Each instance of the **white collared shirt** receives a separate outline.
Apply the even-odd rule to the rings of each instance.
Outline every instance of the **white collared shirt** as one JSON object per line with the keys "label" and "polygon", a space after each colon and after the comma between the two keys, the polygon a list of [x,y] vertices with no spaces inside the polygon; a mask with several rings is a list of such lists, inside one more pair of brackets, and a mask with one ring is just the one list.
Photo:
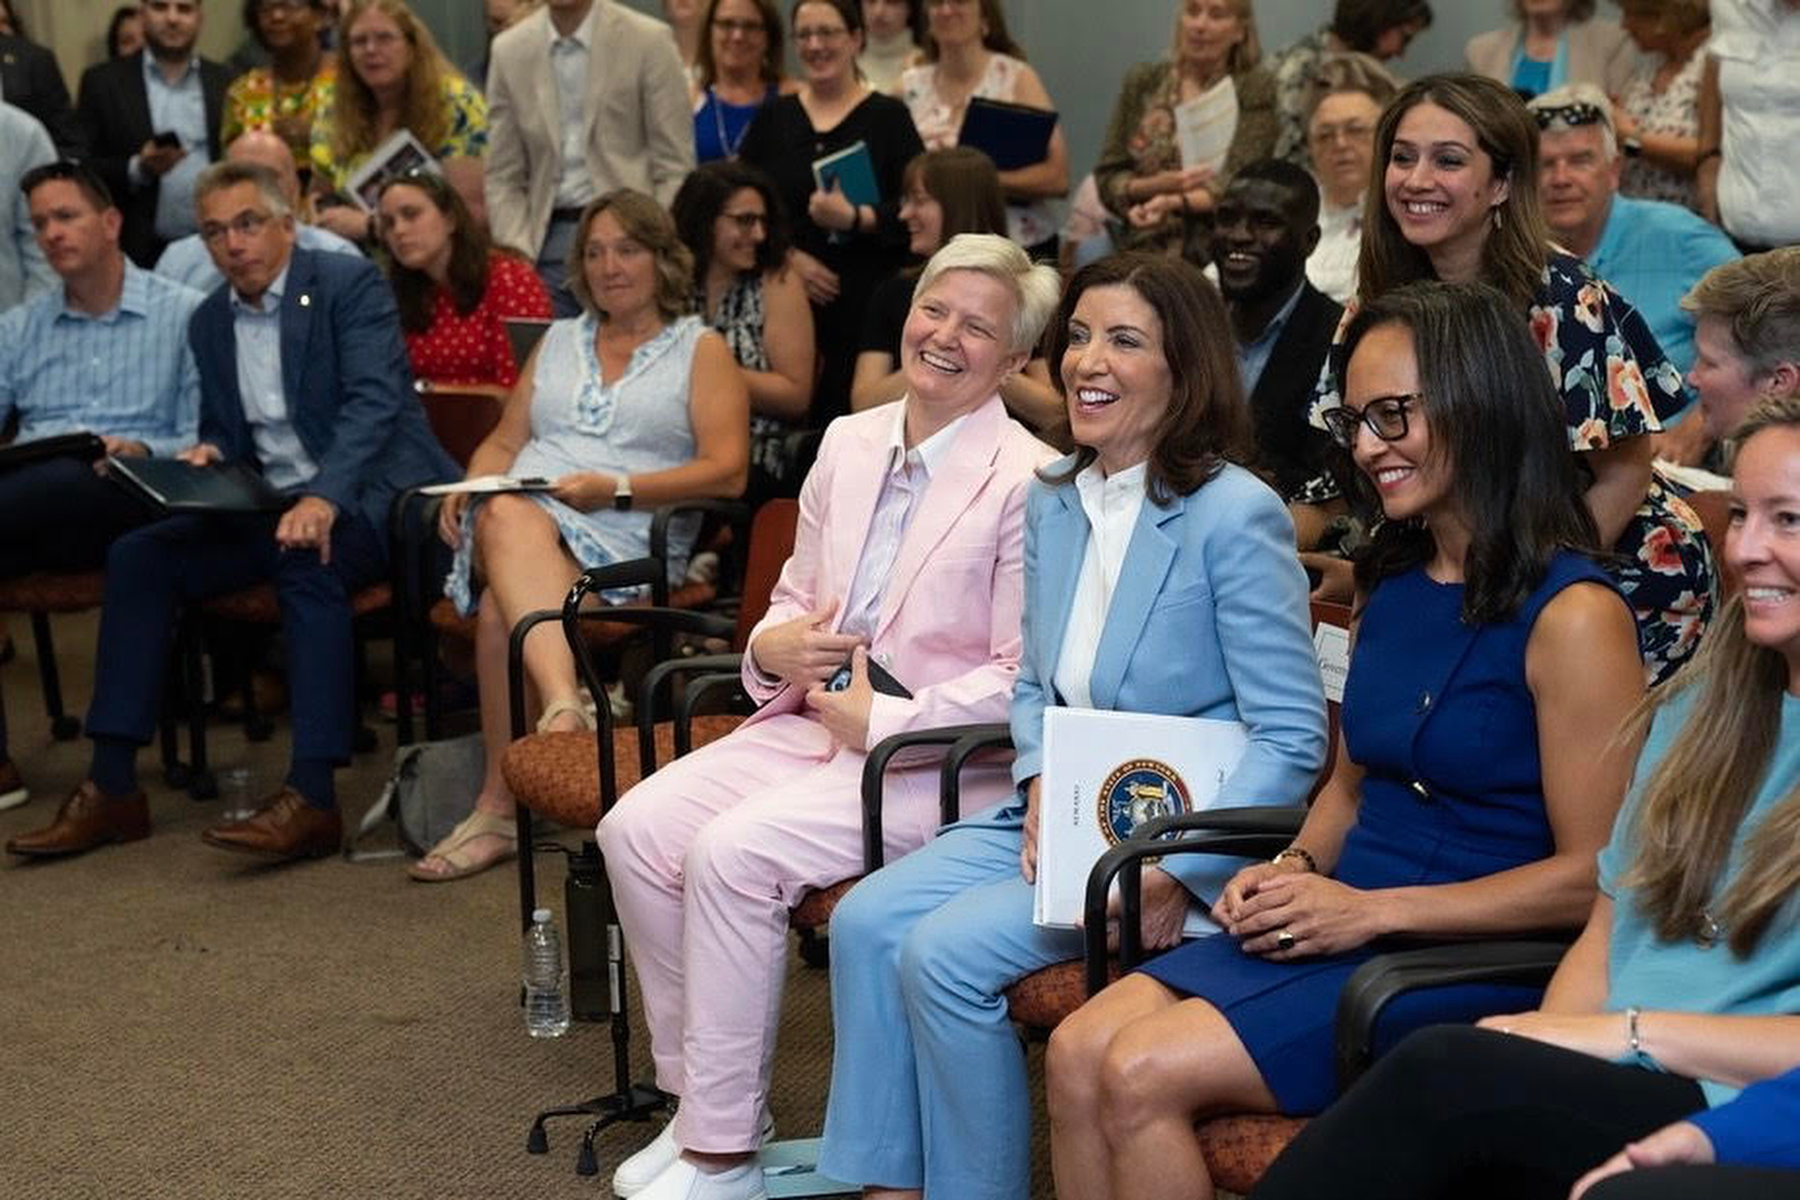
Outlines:
{"label": "white collared shirt", "polygon": [[554,203],[557,208],[579,208],[598,196],[598,192],[586,168],[585,150],[586,130],[583,120],[584,102],[591,70],[595,67],[594,36],[601,0],[594,0],[579,26],[568,36],[559,35],[553,23],[548,24],[550,58],[558,100],[560,119],[560,165]]}
{"label": "white collared shirt", "polygon": [[291,258],[253,307],[232,288],[229,299],[233,320],[237,377],[240,400],[264,477],[278,489],[289,490],[307,483],[318,471],[294,429],[284,390],[281,348],[281,309]]}
{"label": "white collared shirt", "polygon": [[1355,203],[1340,207],[1326,202],[1322,204],[1318,221],[1322,237],[1306,261],[1305,268],[1308,279],[1316,289],[1340,304],[1344,304],[1356,289],[1361,241],[1363,204],[1360,197]]}
{"label": "white collared shirt", "polygon": [[1090,684],[1095,657],[1129,545],[1145,497],[1147,464],[1141,463],[1107,476],[1096,460],[1079,472],[1074,481],[1090,530],[1053,677],[1054,688],[1068,707],[1093,708]]}
{"label": "white collared shirt", "polygon": [[881,488],[837,630],[872,638],[877,624],[891,571],[905,533],[933,475],[967,419],[966,412],[911,449],[907,449],[904,442],[905,400],[892,406],[897,411],[888,442]]}

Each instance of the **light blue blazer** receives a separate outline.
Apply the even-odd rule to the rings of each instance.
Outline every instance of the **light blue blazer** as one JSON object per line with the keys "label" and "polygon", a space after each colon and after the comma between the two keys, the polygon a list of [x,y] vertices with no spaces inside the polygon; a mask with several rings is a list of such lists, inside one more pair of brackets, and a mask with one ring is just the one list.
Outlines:
{"label": "light blue blazer", "polygon": [[[1327,752],[1326,704],[1310,634],[1307,580],[1296,556],[1292,522],[1278,495],[1249,471],[1228,463],[1198,490],[1161,506],[1146,496],[1132,535],[1095,654],[1089,689],[1096,708],[1242,721],[1249,727],[1249,748],[1221,791],[1220,806],[1300,804],[1314,784]],[[1043,711],[1062,702],[1052,685],[1090,532],[1074,483],[1053,486],[1038,480],[1028,496],[1025,522],[1023,650],[1009,717],[1017,754],[1012,775],[1019,786],[1041,772]],[[1239,864],[1206,856],[1167,859],[1164,865],[1197,894],[1212,896]],[[1023,804],[1010,804],[992,816],[994,821],[1022,820]],[[1065,458],[1046,470],[1050,475],[1066,470],[1073,460]]]}

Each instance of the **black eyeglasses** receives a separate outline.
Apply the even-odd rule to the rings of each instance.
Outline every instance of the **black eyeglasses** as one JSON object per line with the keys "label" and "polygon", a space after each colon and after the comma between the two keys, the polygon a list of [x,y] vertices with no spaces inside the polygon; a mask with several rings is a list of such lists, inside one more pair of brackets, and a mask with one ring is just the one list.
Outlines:
{"label": "black eyeglasses", "polygon": [[1540,130],[1547,129],[1559,121],[1570,128],[1596,124],[1608,124],[1605,112],[1596,104],[1581,102],[1557,106],[1535,107],[1531,111]]}
{"label": "black eyeglasses", "polygon": [[1405,438],[1409,428],[1408,415],[1412,406],[1423,398],[1422,392],[1375,398],[1360,409],[1345,404],[1324,411],[1320,417],[1333,441],[1345,448],[1352,448],[1359,427],[1365,427],[1382,441],[1391,442]]}

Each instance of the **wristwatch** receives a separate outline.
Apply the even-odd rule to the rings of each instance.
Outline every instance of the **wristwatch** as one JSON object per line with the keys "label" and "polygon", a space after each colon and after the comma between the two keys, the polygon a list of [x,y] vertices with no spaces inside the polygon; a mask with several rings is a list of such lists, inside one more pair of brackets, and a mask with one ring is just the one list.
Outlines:
{"label": "wristwatch", "polygon": [[1621,140],[1620,146],[1625,156],[1629,158],[1637,158],[1642,154],[1643,146],[1641,139],[1636,136],[1628,136]]}
{"label": "wristwatch", "polygon": [[613,499],[613,508],[618,511],[630,511],[633,507],[633,494],[629,475],[617,475],[615,479],[615,489]]}

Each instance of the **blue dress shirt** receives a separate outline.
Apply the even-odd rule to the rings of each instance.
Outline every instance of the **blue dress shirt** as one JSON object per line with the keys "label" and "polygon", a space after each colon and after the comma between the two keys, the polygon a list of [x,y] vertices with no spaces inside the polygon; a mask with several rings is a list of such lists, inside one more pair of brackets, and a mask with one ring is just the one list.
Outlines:
{"label": "blue dress shirt", "polygon": [[49,290],[0,316],[0,424],[16,409],[20,415],[19,442],[84,431],[142,441],[154,454],[167,455],[195,444],[199,413],[199,375],[187,337],[189,320],[203,296],[183,285],[157,277],[127,262],[118,306],[97,317],[69,308],[62,288]]}
{"label": "blue dress shirt", "polygon": [[1692,367],[1694,353],[1693,318],[1681,309],[1680,300],[1708,270],[1740,257],[1734,245],[1722,231],[1681,205],[1620,195],[1615,196],[1597,245],[1587,259],[1595,274],[1610,283],[1644,318],[1668,359],[1684,374]]}
{"label": "blue dress shirt", "polygon": [[296,433],[284,390],[281,347],[281,306],[291,261],[268,287],[256,307],[251,307],[234,290],[229,298],[233,322],[238,392],[263,475],[274,486],[283,490],[297,489],[311,480],[319,470]]}
{"label": "blue dress shirt", "polygon": [[[154,222],[155,235],[167,243],[194,231],[197,226],[194,204],[194,191],[198,176],[210,162],[210,156],[204,94],[196,57],[190,60],[178,82],[171,84],[157,65],[155,56],[147,52],[142,55],[145,85],[153,132],[175,132],[187,154],[161,178]],[[133,157],[131,174],[141,183],[148,183],[148,174]]]}

